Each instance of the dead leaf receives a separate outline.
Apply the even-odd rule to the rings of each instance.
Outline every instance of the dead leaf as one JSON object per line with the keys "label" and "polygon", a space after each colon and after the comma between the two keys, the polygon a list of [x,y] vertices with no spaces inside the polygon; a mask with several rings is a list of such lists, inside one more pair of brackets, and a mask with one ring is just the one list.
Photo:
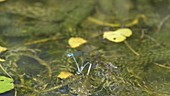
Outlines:
{"label": "dead leaf", "polygon": [[0,46],[0,53],[6,51],[8,49],[5,47]]}
{"label": "dead leaf", "polygon": [[76,48],[88,42],[87,41],[87,40],[84,39],[80,37],[72,37],[68,40],[68,44],[69,44],[71,48]]}
{"label": "dead leaf", "polygon": [[0,0],[0,2],[3,2],[7,0],[5,0]]}
{"label": "dead leaf", "polygon": [[60,73],[57,77],[61,79],[65,79],[73,75],[72,73],[64,71],[60,72]]}
{"label": "dead leaf", "polygon": [[5,59],[0,58],[0,62],[5,62]]}

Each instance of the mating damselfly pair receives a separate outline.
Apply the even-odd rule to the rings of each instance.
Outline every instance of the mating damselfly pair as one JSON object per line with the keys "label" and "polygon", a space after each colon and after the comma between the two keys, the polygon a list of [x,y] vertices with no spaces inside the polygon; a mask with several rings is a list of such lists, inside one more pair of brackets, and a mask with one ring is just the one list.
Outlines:
{"label": "mating damselfly pair", "polygon": [[81,74],[84,69],[87,65],[89,65],[87,73],[87,75],[89,75],[92,65],[92,63],[88,62],[87,62],[84,64],[83,64],[80,66],[77,61],[73,53],[68,53],[67,56],[71,58],[72,58],[76,65],[77,69],[76,75],[77,74]]}

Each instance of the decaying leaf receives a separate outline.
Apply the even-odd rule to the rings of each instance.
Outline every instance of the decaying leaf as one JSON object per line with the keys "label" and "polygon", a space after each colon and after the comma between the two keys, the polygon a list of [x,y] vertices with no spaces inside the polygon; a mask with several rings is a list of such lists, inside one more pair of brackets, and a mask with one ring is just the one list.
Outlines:
{"label": "decaying leaf", "polygon": [[73,75],[72,73],[64,71],[60,72],[60,74],[56,77],[63,79],[65,79]]}
{"label": "decaying leaf", "polygon": [[75,48],[79,47],[79,46],[84,44],[87,43],[87,40],[84,39],[79,37],[72,37],[68,40],[68,44],[69,44],[71,48]]}

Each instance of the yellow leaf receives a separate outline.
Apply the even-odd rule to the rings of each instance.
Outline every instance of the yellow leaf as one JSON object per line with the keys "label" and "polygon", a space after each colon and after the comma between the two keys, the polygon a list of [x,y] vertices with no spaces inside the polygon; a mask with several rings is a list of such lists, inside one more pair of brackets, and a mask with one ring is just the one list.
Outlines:
{"label": "yellow leaf", "polygon": [[64,71],[60,72],[60,74],[56,77],[63,79],[65,79],[73,75],[72,73]]}
{"label": "yellow leaf", "polygon": [[5,47],[0,46],[0,53],[7,50],[7,48]]}
{"label": "yellow leaf", "polygon": [[73,48],[79,47],[79,46],[84,44],[87,43],[87,40],[84,39],[79,37],[73,37],[68,40],[68,43],[72,49]]}
{"label": "yellow leaf", "polygon": [[0,62],[5,62],[5,59],[0,58]]}
{"label": "yellow leaf", "polygon": [[123,35],[127,37],[130,37],[132,35],[132,31],[130,29],[126,28],[122,28],[115,31],[118,33],[122,33],[120,34]]}
{"label": "yellow leaf", "polygon": [[104,38],[105,38],[110,41],[118,43],[118,42],[122,42],[126,40],[126,38],[132,35],[132,31],[130,29],[126,28],[123,28],[119,29],[115,31],[108,31],[104,32],[103,37]]}
{"label": "yellow leaf", "polygon": [[3,2],[7,0],[5,0],[0,0],[0,2]]}
{"label": "yellow leaf", "polygon": [[125,40],[127,38],[119,33],[118,33],[111,31],[106,31],[108,32],[104,32],[103,38],[105,38],[110,41],[115,42],[121,42]]}

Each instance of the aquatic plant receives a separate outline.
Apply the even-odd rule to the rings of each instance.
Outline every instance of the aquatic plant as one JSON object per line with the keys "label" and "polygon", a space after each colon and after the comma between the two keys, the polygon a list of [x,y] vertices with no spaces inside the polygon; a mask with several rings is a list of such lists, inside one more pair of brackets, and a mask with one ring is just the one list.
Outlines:
{"label": "aquatic plant", "polygon": [[[155,2],[161,2],[161,4],[170,3],[169,1],[156,1],[140,0],[136,1],[124,0],[106,0],[105,2],[102,0],[61,0],[17,0],[15,1],[7,0],[0,3],[0,34],[1,32],[0,41],[1,46],[5,46],[0,54],[2,68],[7,72],[0,70],[0,75],[7,75],[6,72],[12,77],[15,83],[15,91],[18,96],[58,96],[62,95],[77,96],[111,96],[109,95],[118,96],[168,96],[170,91],[169,89],[170,83],[169,81],[170,57],[169,29],[170,31],[169,16],[167,6],[162,8],[166,11],[162,17],[161,12],[156,11],[158,4]],[[128,49],[126,44],[122,43],[127,37],[128,44],[141,55],[135,56],[132,51]],[[107,41],[114,36],[118,37],[119,44]],[[126,34],[120,32],[120,29],[124,29],[125,28],[132,29]],[[112,30],[111,34],[107,35],[103,32],[107,32]],[[103,39],[102,34],[105,34],[107,40]],[[82,37],[77,39],[72,37]],[[130,35],[132,31],[134,35]],[[73,39],[69,42],[71,37]],[[114,30],[119,30],[119,31],[112,31]]]}

